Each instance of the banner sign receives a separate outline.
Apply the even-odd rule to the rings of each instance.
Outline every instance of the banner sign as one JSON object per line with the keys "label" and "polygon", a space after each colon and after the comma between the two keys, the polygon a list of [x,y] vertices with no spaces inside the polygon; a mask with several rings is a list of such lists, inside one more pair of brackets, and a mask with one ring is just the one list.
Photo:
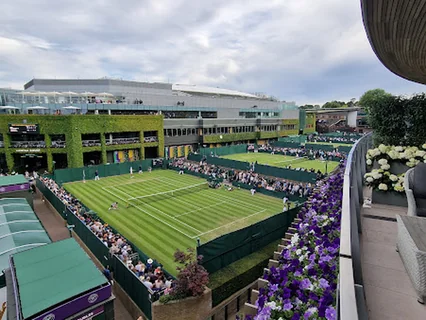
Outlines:
{"label": "banner sign", "polygon": [[[95,305],[111,297],[111,287],[112,286],[108,285],[88,293],[69,302],[59,306],[52,310],[42,315],[35,318],[34,320],[61,320],[65,319],[82,311],[88,308],[92,305]],[[85,319],[90,319],[89,317]]]}
{"label": "banner sign", "polygon": [[12,185],[0,187],[0,193],[6,193],[16,191],[29,190],[30,186],[29,183],[23,183],[25,184],[16,185]]}

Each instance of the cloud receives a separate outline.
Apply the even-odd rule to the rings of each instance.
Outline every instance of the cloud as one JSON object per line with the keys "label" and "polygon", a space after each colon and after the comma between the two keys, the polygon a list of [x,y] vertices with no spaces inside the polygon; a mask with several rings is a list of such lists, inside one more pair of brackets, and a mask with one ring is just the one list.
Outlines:
{"label": "cloud", "polygon": [[91,0],[33,1],[27,0],[1,1],[2,25],[0,32],[0,87],[21,86],[32,78],[95,78],[110,76],[143,81],[165,81],[215,86],[249,92],[264,92],[286,100],[301,103],[323,103],[329,100],[346,100],[359,96],[368,89],[380,87],[395,94],[408,94],[421,91],[423,87],[399,78],[383,67],[375,56],[368,42],[362,23],[359,1],[323,0],[281,0],[259,1],[233,0],[192,1],[188,0],[131,0],[123,1]]}

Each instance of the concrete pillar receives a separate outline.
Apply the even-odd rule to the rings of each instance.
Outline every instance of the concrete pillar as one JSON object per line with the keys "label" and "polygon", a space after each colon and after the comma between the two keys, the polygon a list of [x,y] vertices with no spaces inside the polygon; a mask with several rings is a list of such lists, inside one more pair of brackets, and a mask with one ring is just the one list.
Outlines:
{"label": "concrete pillar", "polygon": [[347,125],[351,127],[356,127],[357,125],[357,113],[359,113],[355,110],[356,111],[352,111],[348,112],[347,117]]}

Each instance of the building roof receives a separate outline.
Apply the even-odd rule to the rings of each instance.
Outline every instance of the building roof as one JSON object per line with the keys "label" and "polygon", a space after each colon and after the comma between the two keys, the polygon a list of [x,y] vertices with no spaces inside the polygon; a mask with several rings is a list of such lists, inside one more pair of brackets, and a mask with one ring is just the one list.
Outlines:
{"label": "building roof", "polygon": [[60,303],[107,283],[106,279],[75,240],[71,238],[43,246],[13,255],[13,259],[17,281],[19,289],[19,293],[22,315],[26,318],[30,317]]}
{"label": "building roof", "polygon": [[50,243],[51,241],[48,235],[26,200],[18,198],[6,198],[4,199],[0,199],[0,269],[1,271],[9,266],[9,256],[15,253],[42,245]]}
{"label": "building roof", "polygon": [[426,84],[426,1],[420,1],[380,0],[361,0],[363,18],[366,31],[371,45],[377,56],[388,69],[399,76],[412,81]]}
{"label": "building roof", "polygon": [[192,85],[182,84],[173,84],[172,89],[175,91],[179,91],[191,93],[197,93],[210,94],[221,95],[236,96],[248,98],[252,98],[259,99],[259,97],[255,95],[241,92],[227,89],[217,88],[205,86]]}
{"label": "building roof", "polygon": [[25,179],[24,175],[19,174],[21,175],[16,175],[0,176],[0,187],[3,187],[11,185],[16,185],[21,184],[28,183],[28,180]]}

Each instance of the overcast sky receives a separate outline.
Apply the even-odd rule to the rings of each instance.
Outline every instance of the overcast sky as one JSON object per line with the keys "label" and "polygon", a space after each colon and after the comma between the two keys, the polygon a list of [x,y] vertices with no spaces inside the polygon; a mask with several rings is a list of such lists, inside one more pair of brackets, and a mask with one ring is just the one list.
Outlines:
{"label": "overcast sky", "polygon": [[307,103],[323,103],[330,100],[347,100],[358,97],[367,90],[380,87],[394,94],[409,94],[425,91],[425,87],[400,78],[390,72],[378,61],[368,42],[362,22],[359,0],[123,0],[2,0],[0,4],[0,87],[23,88],[23,84],[33,78],[88,78],[115,77],[131,80],[199,84],[251,92],[262,92],[289,101],[296,101],[299,105]]}

